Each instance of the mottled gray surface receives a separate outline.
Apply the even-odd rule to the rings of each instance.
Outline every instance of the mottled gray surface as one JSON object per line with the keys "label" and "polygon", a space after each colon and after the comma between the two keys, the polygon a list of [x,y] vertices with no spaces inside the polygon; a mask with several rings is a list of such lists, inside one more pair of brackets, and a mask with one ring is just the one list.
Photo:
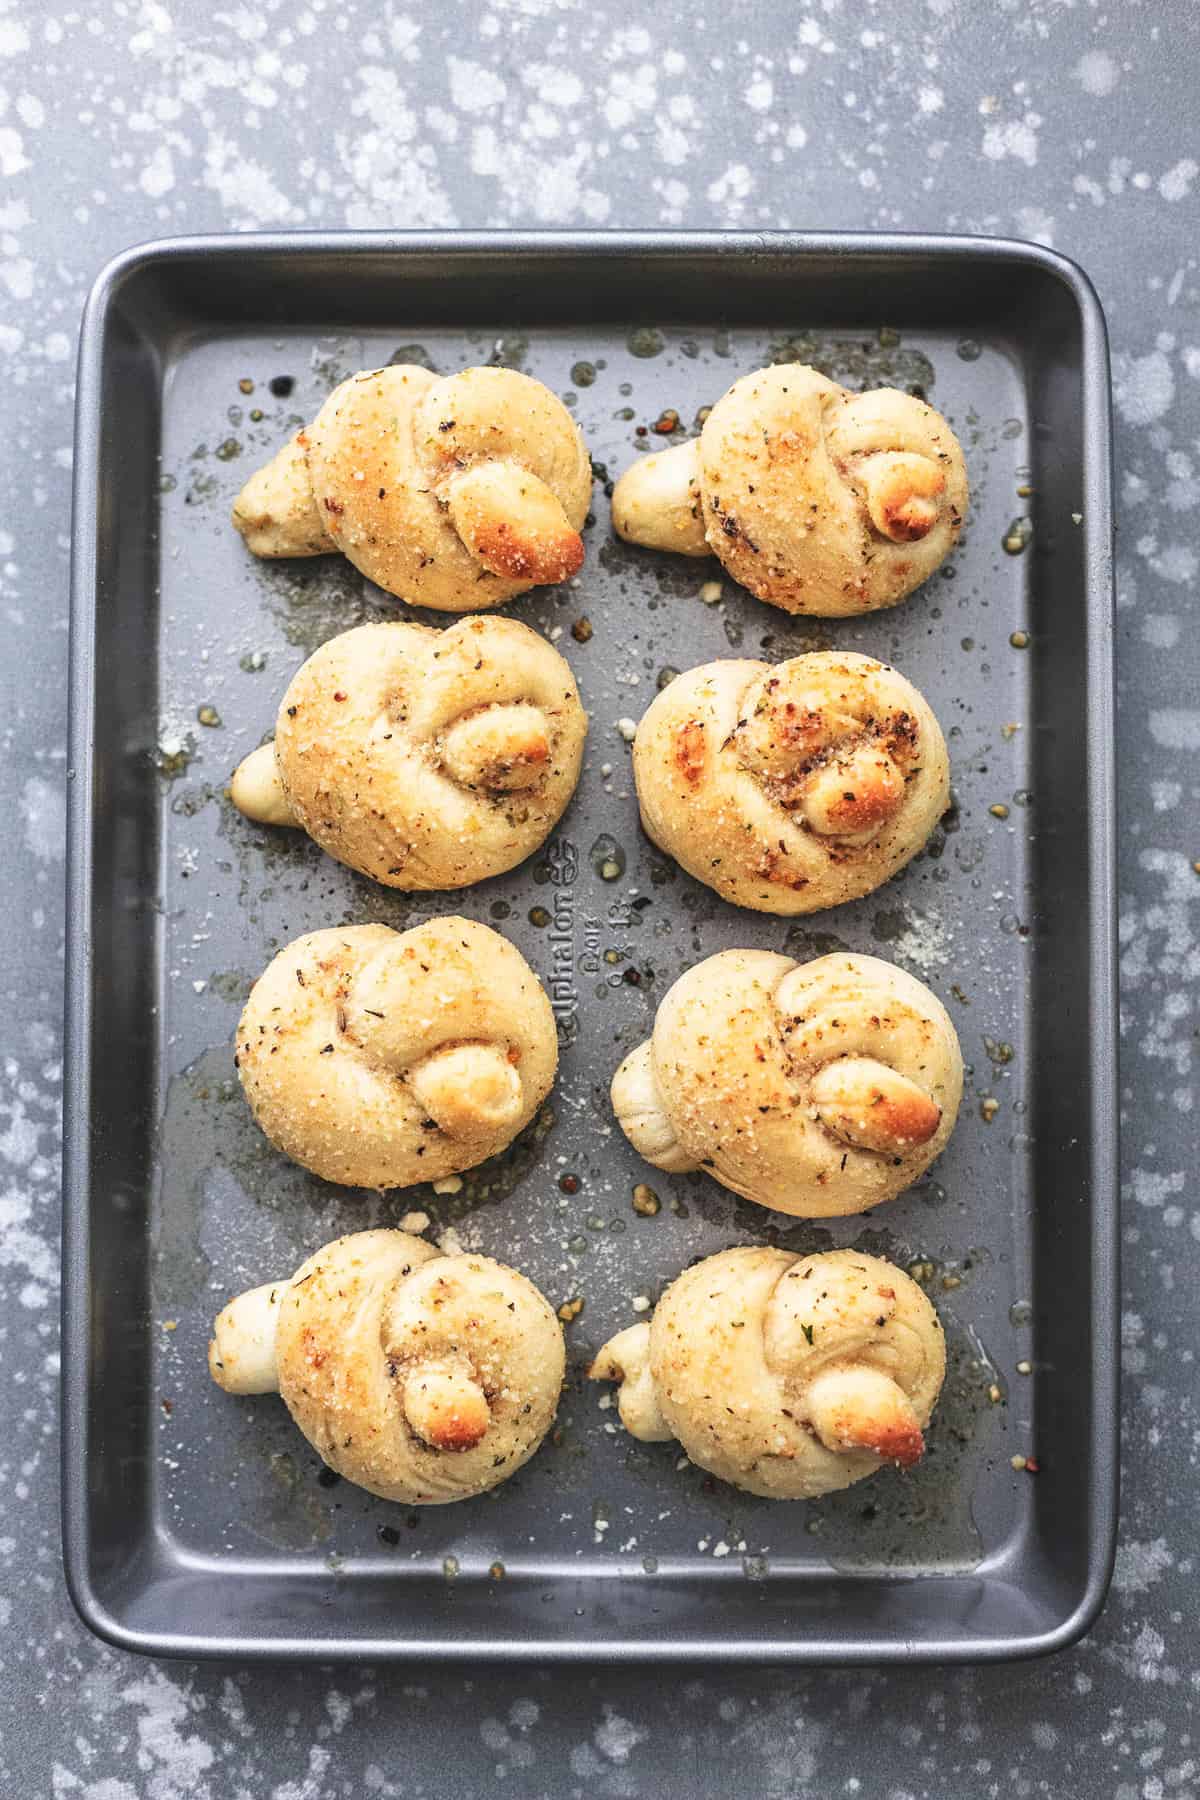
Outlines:
{"label": "mottled gray surface", "polygon": [[[1188,904],[1200,895],[1193,759],[1200,746],[1197,659],[1182,613],[1198,567],[1190,514],[1200,496],[1194,77],[1200,24],[1188,5],[908,4],[695,9],[522,0],[403,16],[387,4],[235,5],[209,10],[179,2],[64,12],[19,4],[0,12],[0,344],[10,383],[0,524],[6,798],[19,827],[0,869],[0,903],[18,941],[3,983],[6,1058],[0,1112],[0,1280],[2,1291],[0,1794],[97,1800],[313,1800],[361,1794],[432,1800],[488,1795],[978,1796],[1040,1793],[1171,1800],[1200,1792],[1191,1718],[1200,1669],[1190,1587],[1196,1534],[1194,1353],[1185,1310],[1200,1264],[1200,1217],[1189,1188],[1197,951]],[[150,1666],[102,1648],[75,1623],[59,1576],[56,1471],[57,1140],[67,552],[72,357],[80,304],[98,264],[125,244],[165,232],[304,225],[656,224],[952,228],[1033,235],[1077,257],[1098,281],[1115,344],[1121,506],[1122,931],[1125,983],[1125,1504],[1117,1583],[1105,1618],[1082,1647],[1042,1666],[972,1672],[701,1675],[305,1672]]]}

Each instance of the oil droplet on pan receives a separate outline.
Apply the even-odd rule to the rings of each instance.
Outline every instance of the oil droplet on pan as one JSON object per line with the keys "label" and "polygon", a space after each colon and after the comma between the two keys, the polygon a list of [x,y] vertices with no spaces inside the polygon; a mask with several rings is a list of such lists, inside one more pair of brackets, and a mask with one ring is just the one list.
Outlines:
{"label": "oil droplet on pan", "polygon": [[590,854],[593,866],[602,879],[615,882],[625,872],[626,864],[625,852],[609,834],[601,834],[593,843]]}
{"label": "oil droplet on pan", "polygon": [[644,359],[656,357],[662,352],[665,346],[665,341],[662,334],[657,328],[647,326],[632,330],[627,339],[627,348],[633,356]]}

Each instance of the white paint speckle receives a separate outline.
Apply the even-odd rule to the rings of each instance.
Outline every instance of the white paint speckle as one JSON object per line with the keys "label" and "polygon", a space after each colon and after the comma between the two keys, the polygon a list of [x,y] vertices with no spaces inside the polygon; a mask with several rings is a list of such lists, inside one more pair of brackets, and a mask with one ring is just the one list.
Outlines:
{"label": "white paint speckle", "polygon": [[1151,738],[1163,748],[1176,750],[1195,751],[1200,750],[1200,712],[1169,708],[1150,711],[1148,722]]}
{"label": "white paint speckle", "polygon": [[1120,71],[1112,56],[1103,50],[1090,50],[1081,57],[1074,71],[1075,79],[1088,94],[1097,97],[1103,97],[1113,92],[1120,78]]}
{"label": "white paint speckle", "polygon": [[752,112],[763,113],[769,111],[773,101],[774,93],[773,81],[766,75],[761,73],[754,77],[745,90],[744,95],[745,104]]}
{"label": "white paint speckle", "polygon": [[4,126],[0,128],[0,176],[7,177],[14,176],[31,167],[29,160],[24,154],[24,142],[20,133],[14,127]]}
{"label": "white paint speckle", "polygon": [[730,164],[723,173],[708,185],[706,192],[709,201],[721,207],[726,223],[732,223],[739,219],[744,211],[744,203],[750,194],[754,184],[749,168],[744,164]]}
{"label": "white paint speckle", "polygon": [[1182,1172],[1167,1174],[1149,1170],[1135,1169],[1131,1172],[1130,1185],[1134,1198],[1138,1204],[1150,1208],[1161,1208],[1167,1195],[1183,1193],[1184,1189],[1184,1180]]}
{"label": "white paint speckle", "polygon": [[1143,1592],[1160,1580],[1165,1571],[1174,1565],[1164,1536],[1151,1541],[1124,1543],[1118,1546],[1113,1581],[1114,1587],[1118,1592],[1127,1594]]}
{"label": "white paint speckle", "polygon": [[1038,150],[1037,130],[1042,121],[1039,115],[1029,112],[1022,119],[989,125],[985,131],[981,147],[983,155],[990,160],[999,161],[1012,158],[1032,167],[1037,164]]}
{"label": "white paint speckle", "polygon": [[1163,416],[1172,404],[1175,391],[1174,376],[1166,354],[1157,349],[1142,357],[1119,353],[1114,357],[1114,399],[1123,419],[1132,426],[1145,426]]}
{"label": "white paint speckle", "polygon": [[25,781],[21,796],[20,807],[25,826],[26,842],[33,855],[41,862],[61,861],[65,851],[65,796],[62,789],[39,777],[31,777]]}
{"label": "white paint speckle", "polygon": [[174,163],[170,149],[165,143],[160,143],[141,172],[138,184],[147,196],[154,199],[160,198],[174,187],[175,181]]}
{"label": "white paint speckle", "polygon": [[197,1734],[186,1735],[184,1729],[191,1717],[191,1707],[187,1691],[156,1668],[121,1691],[124,1702],[141,1710],[136,1722],[138,1767],[152,1778],[150,1791],[168,1800],[196,1793],[202,1775],[212,1766],[216,1755],[211,1745]]}
{"label": "white paint speckle", "polygon": [[1158,192],[1166,201],[1175,202],[1185,198],[1189,195],[1194,181],[1200,169],[1196,161],[1190,158],[1183,158],[1162,175],[1158,183]]}
{"label": "white paint speckle", "polygon": [[532,63],[522,71],[522,78],[526,85],[537,94],[544,104],[563,111],[578,107],[584,99],[585,90],[581,79],[575,72],[559,64]]}
{"label": "white paint speckle", "polygon": [[1172,615],[1156,615],[1150,614],[1143,619],[1141,634],[1144,642],[1156,648],[1170,649],[1177,644],[1180,634],[1180,623],[1178,618]]}
{"label": "white paint speckle", "polygon": [[507,93],[507,86],[503,79],[492,71],[476,63],[452,56],[447,59],[452,104],[462,112],[472,114],[486,112],[502,103]]}
{"label": "white paint speckle", "polygon": [[581,214],[592,223],[604,223],[611,206],[607,195],[584,185],[581,178],[592,162],[590,147],[583,145],[558,158],[547,155],[544,145],[531,149],[517,144],[488,123],[472,131],[470,164],[474,173],[496,179],[506,207],[516,214],[531,209],[537,223],[557,225]]}
{"label": "white paint speckle", "polygon": [[[430,146],[415,147],[419,128],[395,69],[366,65],[359,72],[360,89],[349,105],[352,116],[368,122],[336,137],[339,157],[355,188],[346,205],[346,223],[355,228],[383,227],[401,216],[412,226],[450,227],[457,222],[436,174],[436,156]],[[458,120],[447,114],[450,125],[457,134]]]}
{"label": "white paint speckle", "polygon": [[33,1202],[27,1194],[14,1187],[0,1196],[0,1268],[19,1268],[39,1286],[52,1290],[57,1288],[59,1276],[57,1251],[33,1226]]}
{"label": "white paint speckle", "polygon": [[218,195],[233,224],[242,227],[300,222],[302,215],[276,184],[274,177],[265,166],[241,154],[236,144],[217,130],[211,134],[205,149],[203,184]]}
{"label": "white paint speckle", "polygon": [[1165,1640],[1159,1631],[1148,1623],[1141,1628],[1134,1641],[1132,1647],[1132,1670],[1142,1681],[1153,1682],[1161,1679],[1161,1667],[1165,1654]]}
{"label": "white paint speckle", "polygon": [[1055,231],[1055,218],[1045,209],[1039,206],[1027,205],[1019,207],[1015,210],[1014,217],[1017,232],[1022,236],[1049,246],[1053,246]]}
{"label": "white paint speckle", "polygon": [[1173,543],[1156,552],[1150,559],[1151,566],[1162,579],[1177,585],[1188,585],[1192,583],[1200,566],[1200,559],[1189,544]]}
{"label": "white paint speckle", "polygon": [[655,68],[648,63],[632,69],[618,68],[610,75],[608,92],[602,102],[602,113],[605,121],[613,130],[619,130],[632,124],[638,115],[651,113],[655,107],[657,94],[657,80]]}
{"label": "white paint speckle", "polygon": [[623,1764],[627,1762],[635,1746],[645,1738],[646,1733],[606,1706],[604,1721],[594,1730],[594,1741],[597,1748],[610,1763]]}

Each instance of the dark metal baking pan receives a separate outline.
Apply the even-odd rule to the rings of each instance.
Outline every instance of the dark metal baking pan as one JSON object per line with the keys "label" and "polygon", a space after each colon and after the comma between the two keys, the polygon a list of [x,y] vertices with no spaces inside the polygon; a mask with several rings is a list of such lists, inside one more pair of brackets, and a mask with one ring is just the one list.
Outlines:
{"label": "dark metal baking pan", "polygon": [[[82,1615],[105,1638],[144,1652],[294,1658],[696,1658],[799,1661],[1004,1658],[1055,1648],[1086,1629],[1107,1587],[1116,1505],[1113,882],[1110,435],[1104,324],[1091,286],[1071,263],[1036,246],[965,238],[661,236],[295,236],[178,240],[129,252],[100,277],[84,318],[78,405],[73,622],[64,1354],[64,1545],[70,1587]],[[253,828],[223,798],[229,770],[269,729],[280,690],[307,650],[338,628],[399,610],[337,559],[267,566],[250,559],[226,518],[234,491],[343,374],[397,355],[451,371],[478,360],[518,363],[570,396],[601,471],[580,584],[527,595],[511,611],[561,641],[593,717],[583,784],[551,847],[518,871],[455,896],[407,898],[357,879],[300,838]],[[673,978],[696,958],[738,942],[814,954],[838,943],[887,955],[927,979],[953,1009],[971,1072],[958,1132],[929,1181],[868,1217],[814,1227],[741,1204],[702,1178],[655,1177],[612,1129],[606,1082]],[[518,1477],[480,1502],[408,1513],[327,1478],[276,1400],[233,1401],[211,1386],[203,1358],[210,1321],[226,1295],[290,1269],[335,1232],[399,1216],[409,1205],[525,1269],[556,1303],[582,1295],[557,1435]],[[371,917],[399,924],[458,907],[509,932],[551,986],[564,1035],[560,1078],[547,1115],[516,1152],[451,1195],[366,1196],[322,1185],[269,1150],[235,1090],[231,1035],[246,988],[278,944],[309,928]],[[861,1242],[922,1270],[946,1321],[953,1368],[924,1464],[806,1506],[755,1501],[624,1435],[582,1371],[590,1352],[698,1253],[762,1239],[799,1247]],[[778,658],[830,643],[894,660],[928,694],[950,738],[957,808],[919,861],[868,900],[796,923],[734,910],[667,864],[639,835],[621,719],[640,715],[665,671],[731,652]],[[718,570],[624,547],[612,537],[605,488],[672,407],[684,422],[767,356],[816,361],[851,384],[920,386],[962,434],[975,490],[969,528],[951,563],[904,606],[854,621],[788,619],[723,582],[717,604],[699,597]],[[648,1177],[663,1202],[655,1217],[634,1213],[630,1191]]]}

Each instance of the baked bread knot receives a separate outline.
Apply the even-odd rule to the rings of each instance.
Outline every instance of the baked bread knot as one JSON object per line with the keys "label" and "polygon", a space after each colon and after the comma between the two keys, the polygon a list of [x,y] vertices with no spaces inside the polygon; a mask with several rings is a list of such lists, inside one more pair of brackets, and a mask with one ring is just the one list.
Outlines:
{"label": "baked bread knot", "polygon": [[380,1229],[343,1236],[313,1254],[290,1279],[265,1284],[232,1300],[217,1317],[208,1353],[211,1376],[227,1393],[280,1393],[299,1429],[330,1468],[381,1498],[411,1505],[440,1504],[475,1497],[507,1479],[534,1454],[554,1417],[564,1372],[563,1334],[549,1303],[524,1275],[485,1256],[469,1253],[447,1255],[404,1231]]}
{"label": "baked bread knot", "polygon": [[949,763],[942,731],[923,695],[895,669],[856,652],[819,652],[802,655],[773,666],[753,660],[720,660],[680,674],[656,697],[637,727],[632,762],[644,829],[650,838],[696,878],[739,906],[785,915],[808,913],[862,897],[896,874],[923,847],[949,802]]}
{"label": "baked bread knot", "polygon": [[235,1058],[243,1088],[258,1125],[277,1148],[328,1182],[379,1189],[404,1187],[457,1174],[500,1152],[529,1123],[551,1088],[557,1064],[556,1030],[550,1003],[533,970],[514,946],[487,926],[459,917],[445,917],[399,932],[378,924],[320,930],[300,938],[280,952],[255,984],[238,1026]]}
{"label": "baked bread knot", "polygon": [[889,387],[856,395],[802,363],[771,367],[737,380],[711,410],[698,439],[641,459],[618,480],[611,500],[617,533],[632,542],[694,556],[715,554],[735,579],[758,597],[788,612],[827,616],[859,614],[896,604],[937,569],[959,537],[969,500],[963,449],[945,419],[924,401]]}
{"label": "baked bread knot", "polygon": [[246,483],[233,506],[233,522],[254,554],[267,559],[341,552],[373,583],[414,604],[450,611],[479,611],[501,604],[533,586],[561,581],[577,573],[585,557],[581,532],[590,502],[592,472],[583,436],[565,406],[540,381],[511,369],[478,367],[444,378],[418,366],[401,364],[355,374],[332,391],[315,419]]}
{"label": "baked bread knot", "polygon": [[274,741],[247,756],[232,778],[231,797],[243,814],[262,823],[299,826],[334,858],[386,885],[413,891],[459,888],[511,869],[534,851],[559,821],[578,782],[587,721],[571,671],[557,651],[531,628],[510,619],[485,617],[461,620],[444,631],[398,621],[363,625],[329,640],[296,672],[279,707]]}
{"label": "baked bread knot", "polygon": [[728,950],[701,961],[672,985],[658,1008],[652,1036],[628,1055],[612,1079],[611,1098],[619,1125],[641,1156],[669,1173],[704,1169],[726,1188],[758,1204],[804,1218],[855,1214],[893,1197],[918,1179],[946,1146],[956,1121],[963,1081],[961,1051],[952,1022],[938,999],[912,975],[874,957],[839,952],[803,964],[767,950]]}
{"label": "baked bread knot", "polygon": [[922,1456],[926,1430],[945,1376],[945,1347],[937,1313],[920,1287],[905,1272],[883,1259],[846,1249],[799,1257],[779,1248],[734,1248],[706,1258],[680,1275],[661,1297],[651,1319],[619,1333],[601,1350],[588,1372],[592,1379],[618,1381],[621,1420],[634,1437],[647,1441],[677,1439],[693,1463],[746,1492],[773,1499],[808,1499],[852,1485],[889,1462],[908,1468]]}

